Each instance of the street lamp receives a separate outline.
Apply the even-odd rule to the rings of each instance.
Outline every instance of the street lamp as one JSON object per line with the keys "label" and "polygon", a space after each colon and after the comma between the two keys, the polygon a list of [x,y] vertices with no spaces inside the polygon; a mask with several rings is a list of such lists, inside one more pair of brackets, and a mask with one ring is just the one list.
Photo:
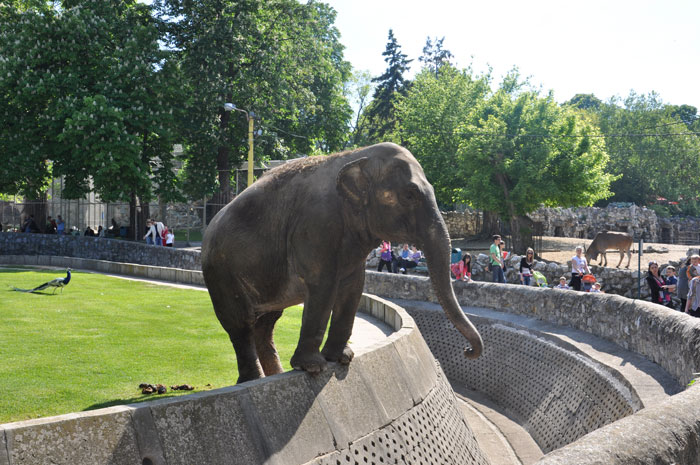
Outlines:
{"label": "street lamp", "polygon": [[244,113],[248,122],[248,141],[249,145],[248,168],[247,185],[251,186],[253,182],[253,178],[254,146],[253,138],[254,134],[254,113],[238,108],[234,103],[224,103],[224,111],[238,111]]}

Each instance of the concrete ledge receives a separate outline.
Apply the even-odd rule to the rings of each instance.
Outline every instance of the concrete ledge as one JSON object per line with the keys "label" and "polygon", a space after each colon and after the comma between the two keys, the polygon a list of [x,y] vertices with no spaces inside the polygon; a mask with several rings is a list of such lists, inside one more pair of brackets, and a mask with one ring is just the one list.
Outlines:
{"label": "concrete ledge", "polygon": [[[554,368],[561,367],[553,353],[536,349],[530,336],[509,342],[499,341],[489,347],[488,340],[502,330],[474,317],[475,322],[485,338],[485,349],[483,358],[467,364],[459,357],[458,343],[450,343],[448,333],[454,330],[440,313],[443,324],[426,324],[412,311],[437,357],[443,361],[446,372],[468,384],[480,384],[474,388],[487,393],[501,393],[500,402],[509,402],[527,418],[524,425],[546,451],[552,451],[539,464],[640,464],[644,463],[698,465],[700,454],[700,387],[694,387],[647,408],[642,408],[634,390],[619,384],[620,377],[610,370],[607,382],[597,374],[602,369],[591,366],[580,371],[579,381],[571,382],[571,370],[556,375]],[[458,283],[453,284],[460,304],[530,317],[558,326],[568,326],[599,337],[645,357],[662,367],[681,386],[685,386],[700,366],[700,321],[657,305],[616,296],[487,283]],[[364,290],[394,299],[436,301],[429,281],[425,278],[368,272]],[[551,372],[553,382],[544,382],[544,390],[537,387],[543,379],[533,381],[521,369],[527,365],[539,366],[541,373]],[[495,351],[506,351],[501,363],[479,368]],[[536,430],[535,425],[549,425],[552,430]],[[533,358],[529,362],[517,361],[522,354]],[[522,399],[522,392],[530,393],[532,399]],[[566,434],[581,438],[572,443]],[[614,389],[606,388],[606,384],[619,386]],[[440,351],[453,354],[441,356]]]}
{"label": "concrete ledge", "polygon": [[[395,304],[363,294],[360,311],[373,313],[397,331],[358,356],[349,366],[330,365],[329,369],[315,377],[303,372],[294,371],[231,387],[179,397],[22,422],[0,425],[0,465],[18,465],[44,463],[72,465],[76,463],[178,465],[225,463],[287,465],[296,464],[335,465],[337,459],[344,463],[393,463],[402,457],[410,457],[414,460],[429,457],[437,463],[484,465],[488,464],[458,408],[455,398],[444,375],[408,314]],[[14,264],[46,263],[140,274],[155,268],[67,257],[51,260],[36,255],[32,260],[20,255],[11,260]]]}

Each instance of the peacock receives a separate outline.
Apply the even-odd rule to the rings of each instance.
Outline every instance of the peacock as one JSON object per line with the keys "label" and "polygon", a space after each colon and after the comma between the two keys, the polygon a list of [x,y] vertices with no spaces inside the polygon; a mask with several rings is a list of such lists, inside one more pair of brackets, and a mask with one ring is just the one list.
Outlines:
{"label": "peacock", "polygon": [[71,279],[71,270],[69,267],[67,270],[67,276],[62,278],[56,278],[37,287],[33,289],[21,289],[14,287],[12,288],[16,291],[23,292],[34,292],[43,290],[53,286],[53,294],[59,287],[62,293],[64,287],[68,285]]}

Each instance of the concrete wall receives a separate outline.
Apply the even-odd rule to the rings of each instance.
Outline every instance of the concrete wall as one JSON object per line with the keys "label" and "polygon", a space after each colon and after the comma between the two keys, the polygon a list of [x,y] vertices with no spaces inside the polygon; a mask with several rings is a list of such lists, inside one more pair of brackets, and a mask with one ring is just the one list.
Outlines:
{"label": "concrete wall", "polygon": [[410,317],[401,308],[380,299],[364,296],[359,309],[385,322],[396,330],[393,334],[359,354],[348,368],[334,364],[318,377],[295,371],[223,389],[143,403],[0,425],[0,465],[66,464],[167,465],[214,464],[335,465],[339,463],[432,463],[488,465],[487,461],[458,409],[452,390]]}
{"label": "concrete wall", "polygon": [[32,255],[61,256],[130,263],[194,270],[201,270],[201,262],[199,252],[175,249],[161,246],[149,246],[145,244],[115,239],[76,236],[17,233],[0,233],[0,255]]}
{"label": "concrete wall", "polygon": [[[331,370],[318,387],[304,373],[291,373],[249,384],[264,392],[259,399],[313,390],[312,400],[302,395],[304,415],[297,414],[292,433],[275,431],[275,411],[259,426],[264,402],[254,403],[250,394],[235,394],[248,385],[173,399],[1,426],[0,451],[9,451],[7,458],[0,452],[0,465],[44,462],[40,452],[52,443],[51,459],[58,463],[186,463],[216,463],[221,456],[232,463],[259,463],[251,460],[262,457],[263,463],[304,463],[305,456],[292,445],[297,439],[308,440],[303,426],[314,405],[320,405],[335,448],[324,453],[321,445],[309,463],[332,464],[364,454],[368,461],[379,452],[392,459],[410,452],[420,457],[454,453],[446,444],[467,444],[460,459],[448,463],[482,463],[483,459],[467,425],[456,421],[452,395],[440,368],[425,368],[430,365],[420,333],[411,328],[408,336],[390,338],[391,349],[380,344],[356,359],[348,371]],[[502,401],[512,403],[511,409],[528,402],[545,408],[532,410],[530,430],[549,451],[601,425],[608,425],[548,454],[541,463],[656,463],[699,464],[700,387],[695,386],[657,406],[640,410],[637,399],[615,375],[573,354],[553,352],[544,339],[506,327],[475,321],[488,341],[486,356],[492,363],[473,362],[468,370],[482,363],[481,373],[462,370],[461,340],[450,342],[452,328],[437,311],[430,315],[417,315],[419,321],[436,319],[433,327],[423,322],[425,337],[433,346],[441,344],[446,348],[439,354],[449,375],[472,381],[483,390],[502,391]],[[523,315],[589,332],[649,358],[685,385],[700,368],[700,321],[653,304],[613,296],[485,283],[455,283],[456,294],[463,305],[482,307]],[[100,270],[172,279],[172,271],[146,265],[118,264],[80,258],[0,255],[0,263],[47,264]],[[366,290],[392,298],[435,301],[429,281],[422,277],[367,272]],[[364,304],[370,313],[405,330],[401,310]],[[375,413],[368,413],[369,436],[362,437],[355,422],[365,406],[388,413],[377,423]],[[175,270],[173,280],[192,283],[201,278],[201,271]],[[385,387],[388,400],[379,402],[378,387],[369,386],[373,382]],[[524,377],[533,364],[540,367],[540,378]],[[308,434],[325,445],[324,431],[314,430]],[[560,363],[571,368],[556,375],[547,372]],[[328,399],[342,399],[340,408],[321,394],[329,386]],[[362,372],[363,360],[373,360],[373,368]],[[501,354],[489,354],[489,346],[507,349]],[[359,369],[359,386],[347,381]],[[252,446],[241,432],[242,423],[249,430]],[[524,353],[542,355],[530,360],[518,360]],[[295,406],[298,398],[274,401]],[[181,447],[175,454],[165,457],[168,447]],[[91,446],[93,439],[107,446],[98,450]],[[387,441],[404,445],[396,449],[386,448]],[[230,442],[244,441],[233,453]],[[167,406],[172,405],[173,416],[167,421]],[[582,391],[578,397],[570,395],[569,389]],[[406,388],[411,401],[406,403],[407,394],[395,393]],[[225,409],[242,409],[236,416]],[[458,439],[451,432],[457,422]],[[568,383],[570,371],[578,371]],[[592,394],[604,394],[591,402]]]}
{"label": "concrete wall", "polygon": [[[608,370],[602,377],[600,368],[588,362],[571,365],[562,355],[532,344],[533,335],[521,333],[516,329],[500,328],[478,319],[474,321],[485,339],[498,347],[485,346],[484,361],[464,361],[461,356],[463,342],[444,318],[411,311],[434,353],[438,354],[447,375],[471,384],[501,402],[527,420],[526,427],[544,450],[551,450],[559,444],[580,438],[546,455],[541,464],[700,464],[700,386],[694,386],[655,406],[640,410],[634,395],[627,397],[627,386]],[[642,355],[661,366],[684,387],[700,370],[700,320],[649,303],[606,294],[592,294],[487,283],[454,283],[455,292],[462,305],[487,308],[535,318],[561,326],[568,326],[596,335]],[[436,301],[428,278],[368,272],[366,276],[365,291],[389,298]],[[559,372],[559,363],[570,369]],[[517,337],[499,334],[505,332],[515,333]],[[595,424],[606,426],[593,431]],[[488,358],[491,363],[480,367]]]}

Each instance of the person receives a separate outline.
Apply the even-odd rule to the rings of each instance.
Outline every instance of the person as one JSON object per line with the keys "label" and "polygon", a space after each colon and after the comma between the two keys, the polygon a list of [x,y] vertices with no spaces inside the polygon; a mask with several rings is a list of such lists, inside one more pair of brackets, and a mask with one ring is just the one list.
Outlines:
{"label": "person", "polygon": [[467,282],[472,282],[471,275],[471,256],[469,253],[465,253],[459,261],[451,265],[451,269],[457,281],[461,280]]}
{"label": "person", "polygon": [[689,291],[687,295],[686,305],[685,312],[694,317],[700,317],[700,276],[695,276],[689,283]]}
{"label": "person", "polygon": [[673,308],[670,296],[667,291],[667,285],[666,285],[663,277],[659,275],[659,267],[657,261],[650,261],[648,267],[648,272],[646,278],[647,283],[649,287],[651,295],[651,301],[655,303]]}
{"label": "person", "polygon": [[531,247],[526,250],[526,255],[521,259],[519,271],[520,275],[520,279],[521,283],[527,286],[530,286],[532,276],[533,272],[532,268],[535,262],[534,259],[534,251]]}
{"label": "person", "polygon": [[395,274],[399,272],[405,273],[406,269],[406,265],[409,261],[410,256],[411,252],[409,248],[409,243],[404,243],[401,251],[399,257],[395,257],[392,263],[392,269]]}
{"label": "person", "polygon": [[174,233],[170,230],[166,228],[166,234],[165,243],[166,247],[173,247],[174,243]]}
{"label": "person", "polygon": [[695,277],[700,275],[700,255],[695,254],[690,256],[690,264],[687,270],[687,275],[688,281]]}
{"label": "person", "polygon": [[581,280],[584,274],[590,274],[590,270],[587,263],[585,256],[583,256],[583,247],[578,245],[575,249],[576,255],[572,257],[572,276],[568,286],[580,292],[582,285]]}
{"label": "person", "polygon": [[61,235],[65,234],[65,223],[61,215],[57,215],[57,226],[56,231],[58,235]]}
{"label": "person", "polygon": [[165,225],[161,222],[154,219],[150,219],[155,228],[155,245],[159,246],[164,245],[164,235]]}
{"label": "person", "polygon": [[22,232],[30,233],[34,233],[39,232],[39,229],[34,218],[34,214],[30,214],[27,218],[23,226]]}
{"label": "person", "polygon": [[156,229],[155,225],[152,219],[148,219],[146,223],[147,229],[147,231],[143,238],[146,242],[149,245],[153,245],[155,243]]}
{"label": "person", "polygon": [[673,302],[673,295],[676,293],[678,280],[675,274],[675,267],[668,265],[664,271],[664,276],[665,274],[664,280],[667,287],[667,291],[671,300],[669,301],[675,310],[675,305]]}
{"label": "person", "polygon": [[89,226],[87,226],[85,232],[84,231],[84,236],[89,237],[94,237],[95,235],[95,231]]}
{"label": "person", "polygon": [[48,216],[47,219],[46,230],[46,234],[56,234],[56,225],[55,220],[53,220],[51,216]]}
{"label": "person", "polygon": [[[411,252],[409,256],[409,260],[404,268],[415,268],[419,265],[420,261],[423,257],[422,252],[418,250],[416,245],[411,245]],[[403,274],[406,274],[406,270],[404,269]]]}
{"label": "person", "polygon": [[102,226],[103,225],[98,225],[98,229],[97,234],[98,237],[105,237],[105,231]]}
{"label": "person", "polygon": [[566,277],[563,276],[559,278],[559,284],[554,288],[566,290],[570,290],[571,288],[567,285],[566,281]]}
{"label": "person", "polygon": [[601,285],[599,282],[595,282],[597,283],[594,283],[590,292],[593,293],[601,293],[604,291],[601,291]]}
{"label": "person", "polygon": [[689,290],[689,280],[687,276],[688,267],[690,266],[691,262],[690,258],[688,258],[679,270],[677,286],[677,294],[680,300],[680,307],[679,309],[681,312],[685,312],[687,297]]}
{"label": "person", "polygon": [[380,259],[377,271],[381,272],[384,266],[386,266],[388,272],[392,272],[392,257],[393,253],[391,247],[391,243],[387,241],[382,241],[380,248]]}
{"label": "person", "polygon": [[501,254],[501,251],[499,246],[501,242],[501,235],[494,235],[492,238],[493,243],[490,247],[489,252],[490,263],[492,271],[492,278],[493,282],[501,283],[505,283],[504,268],[505,264]]}

